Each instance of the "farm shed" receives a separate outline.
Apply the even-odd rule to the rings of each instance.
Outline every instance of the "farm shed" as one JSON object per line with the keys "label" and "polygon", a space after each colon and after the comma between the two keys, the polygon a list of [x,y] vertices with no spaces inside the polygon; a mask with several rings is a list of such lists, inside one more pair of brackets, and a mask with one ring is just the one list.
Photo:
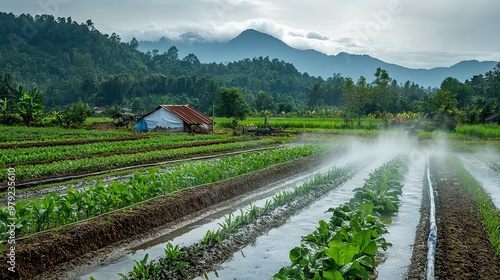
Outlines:
{"label": "farm shed", "polygon": [[159,105],[156,109],[137,120],[136,125],[136,131],[141,132],[146,132],[154,130],[173,132],[202,132],[209,133],[212,124],[212,120],[191,106],[189,105]]}

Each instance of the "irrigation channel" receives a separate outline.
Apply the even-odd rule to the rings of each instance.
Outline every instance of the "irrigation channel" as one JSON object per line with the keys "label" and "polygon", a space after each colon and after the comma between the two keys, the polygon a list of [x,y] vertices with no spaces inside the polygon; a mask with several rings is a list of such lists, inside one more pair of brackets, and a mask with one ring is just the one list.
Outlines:
{"label": "irrigation channel", "polygon": [[[380,158],[359,172],[350,180],[320,200],[312,204],[281,226],[271,230],[267,234],[260,237],[251,245],[234,254],[228,261],[220,265],[216,270],[195,279],[233,279],[236,274],[238,280],[269,279],[282,267],[290,264],[288,256],[291,249],[300,243],[301,237],[313,232],[320,219],[327,220],[331,217],[331,213],[324,213],[329,208],[338,206],[349,201],[353,196],[353,189],[362,186],[369,173],[389,160],[390,156]],[[407,267],[410,263],[416,228],[420,217],[414,214],[419,212],[422,193],[423,178],[425,170],[425,162],[424,155],[417,155],[411,166],[404,184],[401,206],[397,214],[386,221],[389,233],[383,236],[394,245],[382,254],[383,261],[377,266],[378,279],[402,279]]]}
{"label": "irrigation channel", "polygon": [[80,271],[73,271],[74,279],[89,279],[91,275],[96,279],[112,279],[117,278],[118,273],[126,274],[133,269],[134,264],[133,259],[138,260],[143,259],[146,254],[149,254],[149,259],[154,259],[164,256],[164,250],[166,242],[170,242],[182,246],[189,246],[199,241],[205,234],[208,230],[212,230],[220,226],[217,224],[224,222],[224,216],[244,208],[251,204],[259,207],[263,207],[266,201],[280,191],[289,190],[309,180],[319,173],[325,172],[336,166],[341,167],[359,159],[359,157],[351,154],[346,155],[333,159],[330,163],[326,164],[319,170],[313,170],[278,182],[249,195],[234,202],[230,205],[225,205],[184,222],[174,229],[170,228],[161,233],[158,233],[156,238],[134,246],[122,251],[124,254],[117,256],[111,256],[107,262],[98,266],[79,268]]}
{"label": "irrigation channel", "polygon": [[[219,228],[219,223],[223,223],[225,215],[245,209],[252,205],[261,207],[278,192],[290,190],[306,181],[311,180],[316,174],[326,172],[335,167],[344,167],[350,164],[364,162],[353,177],[297,213],[282,224],[255,239],[253,243],[234,254],[229,260],[199,279],[234,279],[235,275],[240,279],[269,279],[283,266],[289,265],[289,250],[300,243],[301,237],[313,231],[319,220],[328,218],[332,215],[324,212],[329,208],[337,206],[350,200],[353,196],[353,190],[362,186],[371,172],[403,151],[410,152],[410,148],[395,149],[390,143],[383,148],[358,143],[352,147],[351,151],[327,163],[320,169],[308,172],[280,181],[231,203],[206,212],[160,232],[155,233],[152,237],[134,242],[116,249],[114,253],[102,259],[79,266],[67,273],[67,279],[88,279],[92,276],[96,279],[119,279],[118,273],[126,274],[133,269],[134,260],[142,260],[147,253],[150,260],[164,256],[165,243],[169,242],[174,245],[189,246],[201,240],[207,231]],[[414,214],[419,212],[425,168],[425,156],[420,152],[411,149],[411,164],[406,179],[399,212],[387,220],[389,233],[384,237],[394,245],[381,254],[383,260],[377,267],[380,279],[401,279],[410,262],[416,227],[420,216]]]}
{"label": "irrigation channel", "polygon": [[459,158],[464,166],[476,180],[480,183],[491,198],[496,207],[500,210],[500,172],[495,172],[488,164],[481,160],[473,156],[469,155],[461,155]]}

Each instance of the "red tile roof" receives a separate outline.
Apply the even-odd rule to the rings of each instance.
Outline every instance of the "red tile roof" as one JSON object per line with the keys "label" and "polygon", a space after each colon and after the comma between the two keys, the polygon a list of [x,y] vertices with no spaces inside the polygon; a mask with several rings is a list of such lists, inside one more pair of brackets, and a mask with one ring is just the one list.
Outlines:
{"label": "red tile roof", "polygon": [[205,124],[210,125],[212,124],[212,120],[206,116],[189,105],[159,105],[163,108],[180,118],[184,122],[189,125],[194,125]]}

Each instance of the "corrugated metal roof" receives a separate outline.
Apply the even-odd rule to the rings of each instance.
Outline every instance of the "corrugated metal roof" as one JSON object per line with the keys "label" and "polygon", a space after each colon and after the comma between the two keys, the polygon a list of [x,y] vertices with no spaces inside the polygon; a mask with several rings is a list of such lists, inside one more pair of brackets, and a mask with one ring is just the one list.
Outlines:
{"label": "corrugated metal roof", "polygon": [[189,105],[159,105],[163,108],[180,118],[184,122],[189,125],[194,125],[205,124],[210,125],[212,124],[212,120],[191,106]]}

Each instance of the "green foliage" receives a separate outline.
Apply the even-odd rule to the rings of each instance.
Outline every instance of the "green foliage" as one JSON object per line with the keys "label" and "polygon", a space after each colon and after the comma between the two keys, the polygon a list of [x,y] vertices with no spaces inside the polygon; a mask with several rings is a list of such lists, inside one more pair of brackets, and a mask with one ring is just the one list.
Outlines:
{"label": "green foliage", "polygon": [[[354,189],[355,195],[351,203],[352,205],[366,203],[373,203],[375,211],[381,214],[385,214],[398,211],[399,196],[402,194],[402,189],[403,185],[400,183],[406,170],[403,162],[397,162],[390,165],[384,165],[377,170],[377,172],[371,173],[369,178],[365,183],[363,187]],[[398,164],[400,166],[395,166],[394,164]]]}
{"label": "green foliage", "polygon": [[[102,157],[86,157],[75,159],[67,159],[44,164],[45,163],[38,163],[22,165],[16,167],[16,176],[20,179],[31,179],[39,177],[55,175],[59,176],[77,173],[103,170],[103,166],[114,168],[143,164],[146,162],[157,162],[183,156],[234,150],[245,148],[269,145],[276,143],[271,139],[258,140],[230,143],[226,143],[193,147],[188,147],[153,151],[141,152],[130,154],[124,154],[114,153],[113,155]],[[0,174],[0,179],[5,179],[8,174]],[[207,178],[213,178],[208,175]]]}
{"label": "green foliage", "polygon": [[159,270],[159,267],[151,260],[148,264],[148,254],[146,254],[144,258],[140,261],[138,261],[134,260],[135,264],[132,272],[129,273],[130,277],[135,280],[145,280],[150,279],[158,274]]}
{"label": "green foliage", "polygon": [[453,130],[461,121],[460,112],[457,107],[458,102],[455,95],[448,91],[439,90],[436,94],[431,95],[427,95],[422,101],[420,108],[420,112],[424,115],[428,116],[434,123],[434,127],[431,129],[440,128],[438,129]]}
{"label": "green foliage", "polygon": [[281,268],[279,272],[272,279],[369,279],[369,274],[375,270],[375,256],[379,248],[386,250],[389,245],[381,235],[387,233],[387,229],[377,216],[377,214],[397,211],[398,199],[402,186],[400,182],[403,178],[406,171],[406,162],[400,157],[375,170],[362,188],[356,189],[354,198],[348,203],[328,210],[332,215],[329,222],[321,220],[318,226],[314,232],[302,238],[301,245],[291,250],[290,255],[291,266]]}
{"label": "green foliage", "polygon": [[[18,16],[1,12],[0,17],[3,24],[0,28],[0,34],[8,34],[0,42],[0,51],[3,55],[2,60],[5,69],[10,69],[11,73],[23,73],[17,77],[24,84],[37,84],[47,97],[46,102],[47,107],[62,107],[67,104],[75,102],[80,99],[85,103],[96,102],[97,87],[94,83],[102,77],[115,73],[133,73],[147,62],[148,56],[134,49],[126,43],[122,43],[116,34],[108,35],[100,33],[90,22],[80,24],[68,18],[55,18],[51,15],[40,15],[32,16],[28,14]],[[26,28],[32,30],[27,33]],[[88,87],[92,82],[94,86]]]}
{"label": "green foliage", "polygon": [[[259,217],[265,215],[269,215],[273,211],[284,205],[291,205],[293,202],[308,196],[319,196],[328,192],[332,189],[339,186],[355,173],[348,171],[349,167],[343,168],[333,168],[326,173],[317,175],[310,181],[296,188],[292,191],[284,191],[275,195],[272,200],[267,200],[263,209],[251,204],[247,210],[240,209],[240,214],[236,215],[232,213],[224,217],[224,222],[219,223],[220,228],[216,230],[208,230],[203,239],[200,241],[201,247],[196,244],[192,247],[179,250],[179,253],[173,253],[177,256],[181,255],[185,252],[194,249],[197,253],[211,247],[217,243],[221,243],[225,239],[229,238],[231,234],[240,228],[256,222]],[[174,246],[167,242],[165,253],[165,258],[160,259],[158,266],[162,269],[169,270],[175,265],[182,275],[182,269],[178,267],[184,263],[176,257],[172,261],[172,251],[177,251],[178,246]]]}
{"label": "green foliage", "polygon": [[79,127],[85,122],[86,118],[92,114],[92,109],[81,101],[72,104],[70,108],[66,111],[62,113],[55,114],[56,121],[60,126],[71,127]]}
{"label": "green foliage", "polygon": [[40,121],[43,117],[44,113],[44,108],[43,97],[36,87],[29,91],[25,90],[23,86],[19,85],[14,91],[14,95],[18,97],[18,99],[14,100],[17,111],[20,115],[25,125],[29,126]]}
{"label": "green foliage", "polygon": [[[317,130],[326,130],[330,131],[339,130],[343,131],[348,127],[344,120],[338,117],[334,117],[335,113],[329,111],[324,113],[328,115],[334,115],[331,117],[268,117],[267,120],[269,126],[274,127],[280,127],[286,130],[296,130],[303,131],[305,126],[306,131]],[[383,122],[378,119],[368,118],[364,118],[352,124],[350,128],[354,130],[355,129],[377,130]],[[238,122],[242,125],[264,127],[264,118],[260,117],[249,117],[242,121]],[[231,119],[227,118],[217,118],[217,126],[229,128],[231,127]]]}
{"label": "green foliage", "polygon": [[228,117],[236,120],[244,120],[249,112],[249,108],[242,95],[237,88],[222,88],[216,96],[215,104],[216,116]]}
{"label": "green foliage", "polygon": [[[35,164],[42,161],[46,163],[50,161],[62,160],[70,158],[78,159],[94,157],[97,155],[127,151],[127,152],[156,149],[170,149],[175,147],[175,145],[181,145],[193,143],[200,143],[216,141],[222,141],[223,144],[227,138],[231,142],[228,136],[224,135],[196,135],[176,134],[174,135],[163,135],[149,138],[121,141],[114,141],[110,142],[102,141],[95,143],[76,145],[63,145],[38,147],[3,149],[0,158],[0,165],[9,164]],[[110,133],[109,136],[119,136],[122,134],[116,134]],[[265,144],[271,143],[266,141],[260,143]],[[235,140],[246,140],[244,139],[232,138]],[[103,133],[102,136],[105,137],[109,135]],[[80,134],[75,133],[77,138]],[[99,133],[94,136],[101,136]],[[65,136],[70,138],[70,134]]]}
{"label": "green foliage", "polygon": [[[183,58],[179,58],[179,50],[173,45],[167,52],[159,53],[157,49],[146,53],[138,51],[138,41],[134,38],[129,42],[122,42],[118,34],[104,34],[97,30],[91,20],[79,24],[70,18],[41,15],[34,16],[27,14],[19,15],[0,13],[0,34],[7,34],[0,42],[3,69],[8,73],[0,73],[0,109],[5,108],[4,100],[16,81],[28,85],[35,85],[46,97],[44,104],[47,109],[58,111],[79,100],[92,106],[132,105],[136,113],[145,113],[164,101],[182,104],[191,104],[204,113],[210,113],[220,87],[229,88],[237,87],[243,96],[244,103],[252,110],[268,110],[276,114],[305,111],[318,111],[324,109],[346,109],[343,113],[347,123],[360,116],[375,113],[411,111],[416,112],[422,103],[424,96],[435,93],[435,89],[426,89],[407,80],[402,86],[390,78],[389,73],[383,69],[375,69],[375,79],[372,83],[363,77],[342,77],[339,73],[325,78],[310,76],[306,73],[301,73],[290,63],[266,57],[261,57],[226,63],[201,63],[194,53]],[[467,115],[470,123],[481,122],[499,111],[498,105],[486,107],[479,104],[500,104],[500,68],[498,64],[492,71],[476,75],[462,84],[453,78],[446,78],[441,86],[441,90],[456,96],[458,112],[453,115]],[[12,111],[3,116],[3,123],[15,124],[18,120]],[[231,114],[237,119],[244,115],[245,109]],[[14,105],[7,102],[7,111]],[[26,33],[26,25],[32,32]],[[357,84],[351,81],[359,78]],[[28,118],[24,122],[32,123]]]}
{"label": "green foliage", "polygon": [[461,108],[465,107],[470,104],[472,95],[473,95],[473,91],[472,87],[457,80],[456,78],[449,77],[442,81],[440,86],[440,90],[445,91],[451,92],[455,96],[457,100],[457,108]]}
{"label": "green foliage", "polygon": [[455,128],[455,132],[462,135],[467,136],[477,137],[482,139],[491,138],[500,138],[500,125],[495,124],[477,125],[467,125],[463,124],[465,125],[460,125]]}
{"label": "green foliage", "polygon": [[167,260],[171,262],[175,262],[178,259],[182,252],[181,251],[178,245],[174,246],[169,242],[167,242],[167,243],[164,250],[166,257],[167,255]]}
{"label": "green foliage", "polygon": [[[69,188],[65,197],[52,194],[40,200],[27,200],[23,203],[17,203],[16,206],[22,207],[15,213],[19,223],[20,223],[15,236],[24,236],[47,229],[89,218],[161,195],[165,195],[174,191],[212,182],[223,180],[257,170],[263,169],[273,165],[324,152],[329,148],[325,146],[302,145],[294,147],[263,151],[198,162],[190,162],[171,169],[167,173],[162,173],[152,170],[146,175],[137,173],[126,182],[114,182],[105,187],[101,181],[86,189],[76,190]],[[228,217],[225,230],[220,232],[221,235],[228,234],[242,221]],[[9,211],[7,207],[1,207],[0,212],[0,225],[8,224]],[[2,239],[7,238],[7,231],[2,231]],[[22,171],[16,168],[16,176]]]}
{"label": "green foliage", "polygon": [[259,91],[255,100],[255,109],[258,111],[266,111],[264,110],[271,111],[275,111],[274,108],[274,101],[272,96],[261,90],[262,91]]}
{"label": "green foliage", "polygon": [[453,155],[453,157],[448,158],[461,181],[466,185],[479,208],[482,222],[487,232],[492,245],[496,253],[496,256],[500,256],[500,210],[495,205],[480,183],[468,172],[457,157]]}
{"label": "green foliage", "polygon": [[8,126],[4,126],[0,125],[0,139],[4,145],[13,145],[31,143],[56,142],[64,142],[78,140],[88,140],[93,141],[114,138],[124,138],[130,136],[130,132],[116,131],[102,131],[82,129],[65,129],[58,127],[36,127]]}

